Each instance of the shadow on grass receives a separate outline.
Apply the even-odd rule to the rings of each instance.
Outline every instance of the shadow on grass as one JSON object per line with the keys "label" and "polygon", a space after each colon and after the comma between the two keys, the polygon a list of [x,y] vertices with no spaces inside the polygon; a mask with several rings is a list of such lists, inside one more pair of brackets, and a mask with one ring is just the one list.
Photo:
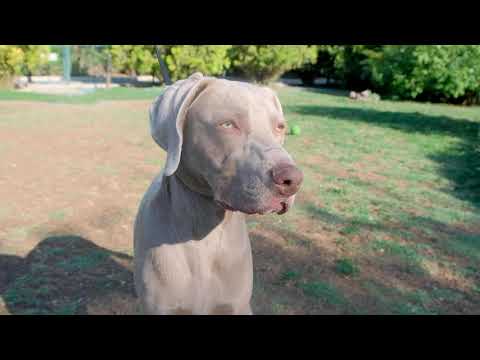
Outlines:
{"label": "shadow on grass", "polygon": [[[0,254],[0,294],[10,314],[75,314],[104,313],[109,314],[134,312],[135,306],[135,297],[132,272],[129,268],[132,259],[130,256],[103,248],[84,238],[74,235],[62,235],[58,236],[50,236],[41,241],[25,258]],[[104,300],[110,297],[115,297],[112,304],[112,299]]]}
{"label": "shadow on grass", "polygon": [[456,119],[446,116],[436,116],[428,115],[417,112],[403,112],[381,111],[367,108],[322,106],[310,105],[303,105],[299,106],[287,106],[287,110],[298,114],[328,117],[341,121],[362,122],[377,126],[399,130],[408,133],[447,135],[456,137],[461,141],[456,146],[435,154],[428,156],[440,165],[438,170],[439,174],[451,181],[454,185],[454,190],[448,192],[460,199],[468,201],[476,207],[480,209],[480,153],[476,150],[480,142],[478,135],[480,127],[479,123],[466,119]]}
{"label": "shadow on grass", "polygon": [[308,213],[316,219],[323,223],[336,226],[340,228],[339,232],[347,235],[351,232],[362,230],[369,232],[379,231],[390,235],[394,237],[406,239],[414,238],[421,244],[422,240],[427,242],[428,246],[433,247],[439,254],[447,256],[457,256],[467,258],[474,262],[480,262],[480,225],[475,228],[470,228],[465,223],[465,227],[448,225],[432,219],[424,217],[405,214],[400,215],[402,222],[387,224],[380,224],[373,222],[367,222],[356,219],[350,219],[331,213],[312,204],[308,204],[304,207]]}
{"label": "shadow on grass", "polygon": [[[293,232],[272,225],[267,227],[269,236],[254,231],[251,235],[254,258],[254,291],[252,305],[256,314],[357,314],[362,313],[409,314],[434,312],[453,313],[472,313],[475,305],[467,294],[432,279],[424,274],[412,274],[392,263],[377,260],[372,254],[366,262],[359,262],[360,274],[349,278],[335,272],[335,262],[339,255],[330,249],[319,247],[310,235]],[[103,248],[82,237],[68,234],[45,237],[25,258],[0,254],[0,294],[10,314],[128,314],[137,313],[132,274],[130,256]],[[416,289],[407,293],[396,286],[399,280]],[[449,303],[438,303],[435,297],[439,294],[445,298],[450,297]],[[279,238],[285,239],[287,246],[277,242]]]}
{"label": "shadow on grass", "polygon": [[466,119],[454,119],[447,116],[436,116],[428,115],[417,112],[403,112],[381,111],[368,108],[320,106],[314,105],[302,105],[298,106],[286,106],[286,110],[304,115],[308,115],[330,117],[335,119],[356,122],[363,122],[377,126],[386,127],[400,130],[411,133],[440,134],[450,135],[463,138],[475,138],[479,127],[479,123]]}
{"label": "shadow on grass", "polygon": [[[379,256],[373,251],[357,254],[353,260],[359,268],[359,274],[347,277],[335,270],[335,264],[341,254],[330,245],[326,247],[320,246],[316,239],[307,234],[301,234],[278,227],[274,225],[268,225],[268,233],[254,231],[251,235],[254,258],[254,292],[252,304],[255,313],[264,314],[286,313],[290,314],[473,314],[480,310],[479,299],[449,283],[433,277],[426,271],[422,272],[411,271],[414,264],[404,264],[398,254]],[[283,245],[279,239],[283,240],[288,245]]]}

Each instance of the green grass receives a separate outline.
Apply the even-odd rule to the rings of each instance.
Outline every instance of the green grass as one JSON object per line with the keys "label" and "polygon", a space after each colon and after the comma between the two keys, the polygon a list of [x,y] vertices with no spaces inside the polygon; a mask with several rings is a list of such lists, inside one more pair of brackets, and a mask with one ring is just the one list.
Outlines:
{"label": "green grass", "polygon": [[312,281],[299,284],[299,286],[303,291],[305,295],[321,301],[329,305],[338,306],[342,306],[348,303],[347,301],[341,292],[333,285],[325,282],[319,281]]}
{"label": "green grass", "polygon": [[[358,103],[332,93],[288,88],[280,91],[280,97],[288,120],[302,127],[302,135],[287,137],[286,145],[306,174],[302,191],[309,194],[309,200],[295,206],[298,217],[310,217],[320,231],[332,231],[339,253],[347,251],[353,255],[343,262],[337,262],[332,270],[339,274],[354,272],[351,265],[357,263],[357,259],[367,259],[392,279],[396,277],[396,271],[417,279],[429,279],[429,274],[422,264],[425,259],[439,263],[444,262],[451,270],[456,262],[472,267],[480,258],[480,234],[477,226],[480,222],[480,188],[468,187],[468,180],[480,176],[473,168],[480,158],[473,150],[480,121],[480,108],[387,101],[375,103]],[[401,289],[383,292],[371,286],[367,291],[378,300],[378,312],[413,314],[443,312],[430,309],[424,295],[423,302]],[[304,287],[304,295],[310,297],[321,294],[326,286],[314,284]],[[417,294],[426,294],[432,297],[431,290],[419,287]],[[366,280],[370,276],[367,269],[358,274]],[[467,232],[459,228],[460,223],[471,229]],[[471,276],[472,270],[463,277]]]}
{"label": "green grass", "polygon": [[280,277],[282,281],[290,281],[299,279],[301,275],[300,272],[293,270],[288,270],[284,272],[283,272]]}
{"label": "green grass", "polygon": [[45,94],[26,92],[11,90],[0,90],[0,101],[4,100],[11,101],[33,101],[55,103],[80,104],[92,104],[101,101],[139,100],[152,100],[161,93],[162,89],[158,87],[150,88],[118,87],[107,89],[97,89],[93,92],[80,95],[67,95]]}
{"label": "green grass", "polygon": [[339,274],[346,276],[349,276],[354,275],[359,273],[359,269],[357,265],[354,263],[352,259],[346,258],[341,258],[343,259],[338,259],[335,263],[335,271]]}
{"label": "green grass", "polygon": [[394,263],[398,265],[400,270],[409,273],[415,273],[419,275],[424,272],[422,265],[423,256],[419,252],[414,245],[404,245],[394,241],[385,240],[379,239],[380,240],[375,240],[371,243],[371,247],[374,252],[379,253],[388,257],[393,260]]}

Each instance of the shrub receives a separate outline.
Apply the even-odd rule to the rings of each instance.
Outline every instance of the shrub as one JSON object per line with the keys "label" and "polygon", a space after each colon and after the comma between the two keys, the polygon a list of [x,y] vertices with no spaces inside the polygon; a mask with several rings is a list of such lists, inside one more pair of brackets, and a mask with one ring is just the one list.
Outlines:
{"label": "shrub", "polygon": [[75,45],[72,49],[72,74],[77,75],[101,75],[106,72],[107,62],[107,52],[111,50],[108,46],[92,45]]}
{"label": "shrub", "polygon": [[37,74],[41,67],[48,63],[48,58],[50,51],[50,47],[47,45],[20,45],[20,49],[23,51],[24,55],[23,65],[23,69],[24,74],[30,78],[32,75]]}
{"label": "shrub", "polygon": [[307,63],[302,67],[294,71],[300,78],[304,84],[309,86],[313,85],[316,77],[322,77],[326,79],[328,84],[330,80],[335,78],[335,59],[333,53],[337,46],[327,45],[317,45],[317,58],[316,62],[312,63]]}
{"label": "shrub", "polygon": [[394,46],[385,46],[380,56],[368,60],[371,67],[372,77],[375,87],[385,93],[399,98],[462,103],[471,103],[478,100],[480,89],[480,45],[444,45]]}
{"label": "shrub", "polygon": [[24,53],[19,47],[11,45],[0,45],[0,87],[9,87],[13,85],[13,80],[14,76],[20,74],[24,58]]}
{"label": "shrub", "polygon": [[317,57],[317,50],[316,46],[297,45],[241,45],[237,46],[233,46],[230,53],[234,67],[249,79],[262,83],[267,83],[275,80],[287,71],[302,67],[303,65],[315,62]]}
{"label": "shrub", "polygon": [[383,45],[344,45],[342,46],[335,46],[331,48],[330,52],[334,59],[335,77],[339,80],[343,87],[353,90],[364,90],[372,86],[372,78],[371,63],[372,59],[376,59],[383,52]]}
{"label": "shrub", "polygon": [[224,73],[230,66],[231,62],[228,56],[228,52],[231,47],[230,45],[177,45],[173,46],[165,46],[166,55],[165,60],[173,81],[188,77],[193,73],[198,71],[206,75],[219,75]]}
{"label": "shrub", "polygon": [[335,80],[341,87],[360,91],[371,87],[371,69],[370,59],[378,57],[382,50],[382,45],[317,45],[318,53],[316,62],[312,64],[306,64],[295,72],[302,80],[307,85],[312,85],[315,77],[321,77],[326,78],[328,84],[331,80]]}
{"label": "shrub", "polygon": [[157,61],[152,52],[152,46],[140,45],[112,45],[109,50],[111,54],[113,68],[121,72],[129,74],[131,76],[146,74],[152,74],[153,68]]}

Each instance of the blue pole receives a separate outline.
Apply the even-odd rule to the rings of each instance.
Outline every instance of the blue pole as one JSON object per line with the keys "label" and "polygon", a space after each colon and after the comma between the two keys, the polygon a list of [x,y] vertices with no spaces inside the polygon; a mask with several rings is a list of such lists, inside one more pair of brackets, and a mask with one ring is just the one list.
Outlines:
{"label": "blue pole", "polygon": [[64,45],[63,48],[63,58],[64,76],[64,80],[68,82],[71,80],[71,46],[69,45]]}

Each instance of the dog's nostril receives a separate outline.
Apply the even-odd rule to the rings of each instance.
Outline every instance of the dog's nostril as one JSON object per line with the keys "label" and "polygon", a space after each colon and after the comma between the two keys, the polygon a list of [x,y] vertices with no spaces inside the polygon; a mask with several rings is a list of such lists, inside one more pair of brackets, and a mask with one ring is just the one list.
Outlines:
{"label": "dog's nostril", "polygon": [[284,195],[290,195],[295,193],[298,189],[303,179],[303,175],[301,171],[295,166],[290,164],[282,164],[278,165],[272,169],[272,175],[274,183],[278,186],[278,190]]}

